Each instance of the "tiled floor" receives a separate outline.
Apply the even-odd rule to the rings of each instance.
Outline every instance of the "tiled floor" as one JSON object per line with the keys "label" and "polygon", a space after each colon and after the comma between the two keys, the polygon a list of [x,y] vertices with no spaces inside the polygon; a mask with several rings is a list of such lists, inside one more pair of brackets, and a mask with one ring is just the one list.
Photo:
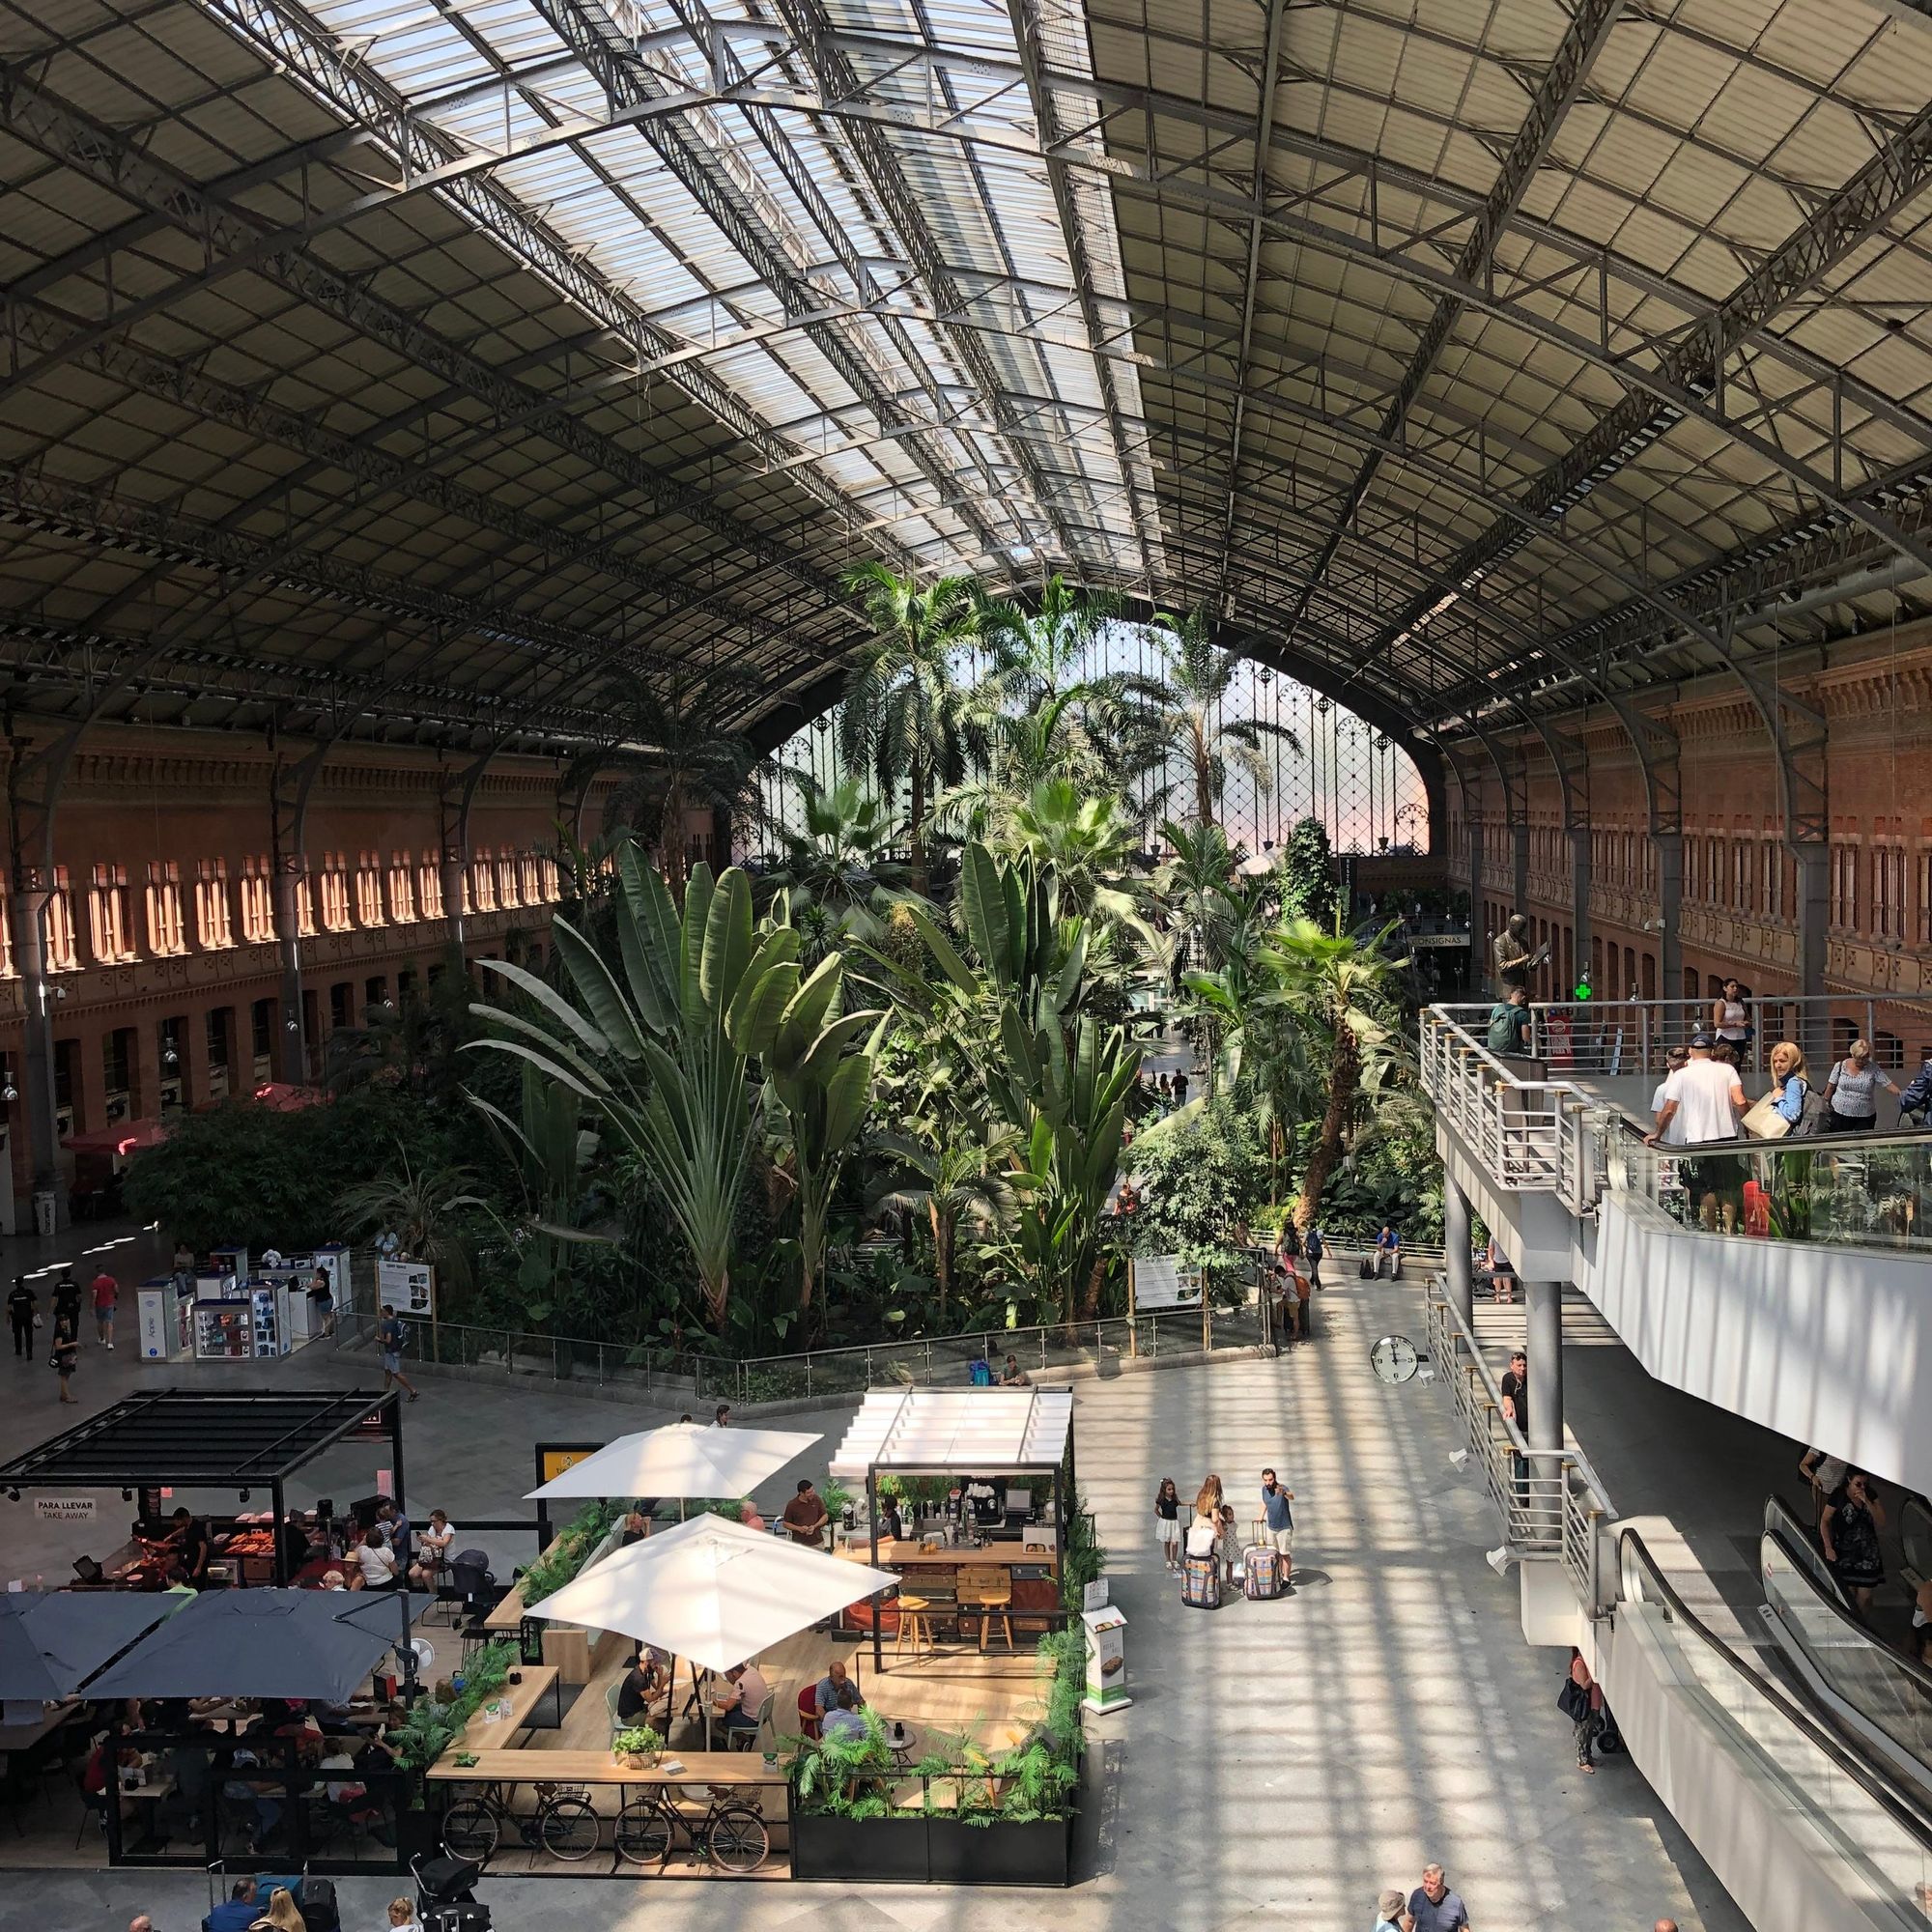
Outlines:
{"label": "tiled floor", "polygon": [[[1563,1658],[1525,1647],[1518,1625],[1515,1581],[1495,1577],[1482,1556],[1495,1537],[1472,1477],[1448,1463],[1456,1434],[1440,1389],[1385,1387],[1371,1376],[1366,1350],[1379,1332],[1422,1329],[1417,1285],[1350,1282],[1325,1293],[1319,1341],[1282,1359],[1120,1376],[1077,1387],[1080,1475],[1110,1550],[1115,1599],[1126,1612],[1132,1708],[1091,1722],[1104,1771],[1100,1802],[1082,1824],[1088,1880],[1069,1895],[916,1889],[703,1885],[650,1890],[565,1880],[501,1878],[485,1890],[505,1932],[751,1926],[815,1932],[1080,1932],[1123,1926],[1182,1932],[1259,1919],[1332,1932],[1369,1923],[1379,1886],[1413,1882],[1428,1858],[1444,1861],[1480,1925],[1646,1925],[1667,1913],[1689,1931],[1743,1932],[1743,1921],[1627,1762],[1579,1779],[1554,1698]],[[440,1501],[458,1518],[520,1511],[536,1435],[595,1439],[659,1416],[558,1394],[426,1381],[424,1400],[407,1412],[410,1493],[419,1511]],[[1153,1546],[1150,1500],[1162,1474],[1190,1491],[1211,1466],[1240,1499],[1271,1463],[1297,1492],[1296,1588],[1287,1600],[1201,1612],[1182,1607]],[[207,1908],[198,1875],[11,1873],[0,1887],[0,1928],[113,1928],[148,1908],[165,1932],[185,1932]],[[8,1404],[0,1363],[0,1446],[23,1447],[59,1419],[44,1368],[32,1376],[30,1404]],[[347,1922],[377,1925],[395,1880],[343,1882]],[[90,1363],[87,1399],[96,1404],[141,1374],[121,1361]],[[278,1370],[305,1380],[354,1381],[361,1366],[298,1358]],[[1572,1362],[1573,1412],[1582,1413],[1587,1349]],[[21,1514],[0,1503],[10,1571]],[[836,1437],[844,1409],[822,1424]]]}

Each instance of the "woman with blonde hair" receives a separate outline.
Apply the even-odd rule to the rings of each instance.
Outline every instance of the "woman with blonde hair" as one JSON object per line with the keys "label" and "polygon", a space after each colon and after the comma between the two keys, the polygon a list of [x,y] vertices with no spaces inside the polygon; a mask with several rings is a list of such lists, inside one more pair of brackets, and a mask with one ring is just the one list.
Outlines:
{"label": "woman with blonde hair", "polygon": [[277,1886],[271,1894],[267,1910],[255,1922],[250,1932],[306,1932],[305,1922],[288,1888]]}
{"label": "woman with blonde hair", "polygon": [[391,1901],[387,1909],[387,1925],[391,1932],[417,1932],[420,1925],[412,1901],[406,1896],[399,1896]]}
{"label": "woman with blonde hair", "polygon": [[1788,1122],[1791,1132],[1798,1133],[1804,1130],[1804,1102],[1810,1091],[1808,1069],[1804,1053],[1797,1043],[1785,1039],[1773,1046],[1769,1058],[1774,1110]]}
{"label": "woman with blonde hair", "polygon": [[1899,1090],[1883,1069],[1873,1064],[1871,1041],[1862,1037],[1854,1039],[1845,1059],[1833,1065],[1826,1083],[1826,1098],[1830,1113],[1830,1127],[1833,1132],[1874,1131],[1877,1124],[1877,1089],[1882,1086],[1896,1095]]}
{"label": "woman with blonde hair", "polygon": [[1218,1475],[1210,1472],[1206,1478],[1197,1495],[1195,1509],[1198,1515],[1217,1516],[1223,1500],[1223,1492],[1221,1480]]}

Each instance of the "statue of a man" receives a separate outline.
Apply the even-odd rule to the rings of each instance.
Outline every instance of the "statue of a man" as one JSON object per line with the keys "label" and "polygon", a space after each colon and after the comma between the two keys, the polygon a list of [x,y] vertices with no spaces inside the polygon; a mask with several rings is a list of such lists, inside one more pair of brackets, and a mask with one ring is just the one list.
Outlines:
{"label": "statue of a man", "polygon": [[1498,932],[1492,941],[1492,967],[1495,998],[1506,1000],[1511,991],[1519,987],[1527,987],[1529,971],[1530,952],[1524,936],[1528,924],[1524,915],[1518,913],[1510,917],[1504,929]]}

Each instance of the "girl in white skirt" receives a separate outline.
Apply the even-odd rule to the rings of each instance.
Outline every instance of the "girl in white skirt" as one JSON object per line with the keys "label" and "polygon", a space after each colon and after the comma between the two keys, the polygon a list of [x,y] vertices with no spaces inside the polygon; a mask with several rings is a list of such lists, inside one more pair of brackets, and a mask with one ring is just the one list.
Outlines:
{"label": "girl in white skirt", "polygon": [[1161,1480],[1155,1499],[1156,1536],[1168,1573],[1178,1572],[1180,1567],[1181,1529],[1179,1520],[1179,1505],[1177,1487],[1172,1478]]}

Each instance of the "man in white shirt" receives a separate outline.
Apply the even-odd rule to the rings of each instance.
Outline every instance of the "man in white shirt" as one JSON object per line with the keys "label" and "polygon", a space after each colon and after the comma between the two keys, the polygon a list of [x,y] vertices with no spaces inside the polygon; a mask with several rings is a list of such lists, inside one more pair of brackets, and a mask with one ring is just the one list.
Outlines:
{"label": "man in white shirt", "polygon": [[[1690,1039],[1688,1064],[1666,1079],[1656,1130],[1645,1138],[1649,1145],[1690,1146],[1735,1140],[1747,1101],[1734,1067],[1712,1059],[1713,1037],[1701,1032]],[[1720,1206],[1725,1233],[1735,1233],[1741,1201],[1741,1178],[1737,1155],[1709,1154],[1684,1160],[1684,1183],[1696,1201],[1706,1229],[1715,1233]]]}

